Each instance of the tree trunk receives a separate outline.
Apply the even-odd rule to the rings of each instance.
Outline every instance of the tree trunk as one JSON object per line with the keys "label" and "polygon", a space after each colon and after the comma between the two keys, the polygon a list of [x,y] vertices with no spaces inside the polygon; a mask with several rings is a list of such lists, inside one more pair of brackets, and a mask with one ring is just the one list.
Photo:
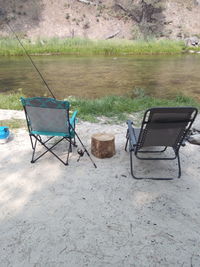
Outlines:
{"label": "tree trunk", "polygon": [[91,150],[92,154],[98,158],[108,158],[112,157],[115,153],[115,136],[111,134],[103,133],[99,133],[92,135],[91,144]]}

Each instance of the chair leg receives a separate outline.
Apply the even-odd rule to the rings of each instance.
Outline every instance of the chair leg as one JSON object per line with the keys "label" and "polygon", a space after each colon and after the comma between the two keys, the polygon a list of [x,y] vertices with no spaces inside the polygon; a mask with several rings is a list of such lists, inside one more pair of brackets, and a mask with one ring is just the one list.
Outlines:
{"label": "chair leg", "polygon": [[181,170],[180,157],[178,152],[177,156],[178,164],[178,178],[182,177],[181,176]]}
{"label": "chair leg", "polygon": [[[174,178],[170,177],[161,177],[163,178],[159,177],[161,178],[157,177],[159,178],[153,177],[137,177],[134,173],[133,159],[132,155],[132,151],[130,149],[130,164],[131,174],[133,178],[139,180],[144,179],[159,180],[173,180],[175,177]],[[181,170],[180,157],[178,152],[177,156],[178,164],[178,174],[177,178],[180,178],[181,176]]]}
{"label": "chair leg", "polygon": [[139,179],[137,180],[141,179],[143,178],[139,178],[134,175],[133,170],[133,164],[132,151],[130,151],[130,162],[131,174],[134,179]]}
{"label": "chair leg", "polygon": [[129,139],[128,130],[127,131],[126,138],[125,151],[127,151],[127,148]]}
{"label": "chair leg", "polygon": [[74,135],[73,142],[73,146],[76,147],[77,147],[76,140],[75,136]]}
{"label": "chair leg", "polygon": [[71,151],[72,153],[72,142],[70,137],[69,142],[69,146],[67,156],[66,165],[68,165],[69,155]]}
{"label": "chair leg", "polygon": [[[40,137],[41,136],[37,136],[33,135],[31,136],[34,137],[36,139],[34,147],[31,163],[34,163],[40,158],[48,152],[49,152],[54,155],[57,159],[65,165],[67,165],[69,164],[65,162],[55,154],[52,150],[55,146],[61,142],[64,138],[63,138],[58,141],[53,145],[51,147],[47,147],[46,142],[47,144],[47,141],[43,142]],[[46,151],[45,151],[36,158],[34,160],[34,156],[35,154],[37,141],[46,148]],[[52,139],[53,138],[49,138],[48,140]]]}
{"label": "chair leg", "polygon": [[69,140],[69,152],[72,152],[72,141],[70,137]]}
{"label": "chair leg", "polygon": [[32,148],[33,149],[31,163],[33,163],[38,159],[34,160],[34,158],[37,144],[37,139],[35,139],[35,143],[33,144],[32,136],[30,135],[31,142]]}
{"label": "chair leg", "polygon": [[31,143],[32,149],[34,149],[34,146],[31,134],[29,134],[30,139]]}

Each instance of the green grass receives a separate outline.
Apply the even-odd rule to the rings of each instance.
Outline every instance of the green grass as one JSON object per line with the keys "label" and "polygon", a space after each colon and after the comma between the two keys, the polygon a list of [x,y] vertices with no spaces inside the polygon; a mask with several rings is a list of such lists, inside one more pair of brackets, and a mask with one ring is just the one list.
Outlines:
{"label": "green grass", "polygon": [[8,120],[0,120],[0,126],[7,126],[11,129],[15,129],[22,128],[26,126],[26,124],[25,120],[21,119],[10,119]]}
{"label": "green grass", "polygon": [[105,116],[107,117],[114,118],[116,122],[116,120],[121,121],[126,119],[128,114],[136,112],[145,110],[152,107],[167,106],[165,107],[176,106],[194,106],[200,109],[200,104],[193,99],[182,95],[178,95],[172,99],[164,99],[156,98],[148,96],[140,96],[132,98],[125,96],[108,96],[103,98],[91,100],[85,99],[70,98],[69,100],[71,104],[73,110],[78,109],[78,117],[84,120],[95,121],[97,117]]}
{"label": "green grass", "polygon": [[196,52],[200,51],[200,46],[198,47],[186,47],[185,50],[186,52],[191,51],[195,51]]}
{"label": "green grass", "polygon": [[20,97],[24,96],[20,93],[16,93],[14,94],[0,94],[0,109],[5,109],[18,110],[22,110],[22,106],[20,101]]}
{"label": "green grass", "polygon": [[[137,96],[132,97],[128,96],[109,96],[97,99],[83,99],[70,97],[68,100],[71,104],[71,110],[78,110],[78,117],[81,119],[93,122],[97,122],[99,117],[104,116],[110,118],[110,121],[114,122],[125,121],[129,114],[136,112],[143,111],[149,108],[157,106],[157,107],[162,106],[170,107],[171,106],[194,106],[200,109],[200,103],[192,98],[182,95],[178,95],[171,99],[164,99],[147,96],[142,93]],[[0,108],[3,109],[23,110],[19,99],[22,95],[19,93],[15,94],[6,95],[0,94]]]}
{"label": "green grass", "polygon": [[[96,40],[73,38],[53,38],[49,39],[39,39],[35,41],[31,41],[28,39],[21,39],[22,42],[29,54],[57,54],[80,55],[122,55],[145,54],[171,54],[180,53],[185,50],[185,46],[183,41],[161,40],[154,40],[154,39],[146,41],[142,40],[133,41],[129,40]],[[16,39],[6,38],[0,38],[0,55],[4,56],[23,55],[24,51]]]}

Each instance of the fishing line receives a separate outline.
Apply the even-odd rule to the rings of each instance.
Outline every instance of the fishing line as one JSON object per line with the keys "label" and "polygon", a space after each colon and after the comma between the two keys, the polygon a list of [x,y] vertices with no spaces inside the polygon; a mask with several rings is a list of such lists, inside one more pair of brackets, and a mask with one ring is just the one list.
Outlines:
{"label": "fishing line", "polygon": [[25,53],[36,70],[44,83],[47,88],[51,94],[54,99],[56,99],[53,93],[49,87],[47,83],[39,70],[35,64],[31,57],[28,53],[21,41],[18,36],[12,28],[8,22],[6,22],[7,25],[18,41],[23,49]]}
{"label": "fishing line", "polygon": [[[45,80],[43,76],[35,64],[31,57],[28,53],[20,39],[13,29],[10,25],[8,21],[8,18],[4,18],[3,20],[7,25],[11,32],[14,34],[15,38],[16,38],[23,49],[26,55],[29,59],[31,63],[34,67],[37,72],[47,88],[50,93],[54,99],[56,99],[52,91]],[[5,10],[4,12],[1,8],[0,10],[0,16],[5,16]]]}
{"label": "fishing line", "polygon": [[[2,21],[6,23],[11,32],[13,33],[15,37],[18,41],[23,49],[26,55],[29,59],[31,63],[34,67],[35,69],[38,73],[48,90],[51,94],[54,99],[56,99],[53,93],[49,87],[47,83],[39,70],[35,64],[31,57],[28,53],[20,39],[11,26],[10,26],[8,18],[5,16],[6,12],[1,8],[0,9],[0,18],[3,17],[5,17],[6,18],[0,19],[0,26],[2,22]],[[85,151],[86,153],[93,164],[95,168],[97,168],[96,164],[95,164],[86,148],[85,147],[78,135],[73,127],[71,126],[83,148],[84,148],[84,150],[80,149],[78,149],[79,158],[78,161],[80,160],[80,156],[81,158],[84,154]]]}

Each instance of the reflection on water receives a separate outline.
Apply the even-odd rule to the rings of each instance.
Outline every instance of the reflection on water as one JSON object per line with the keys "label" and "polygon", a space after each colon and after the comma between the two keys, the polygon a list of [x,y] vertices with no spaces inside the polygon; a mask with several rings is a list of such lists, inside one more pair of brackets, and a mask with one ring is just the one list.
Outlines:
{"label": "reflection on water", "polygon": [[[137,88],[143,88],[147,94],[160,97],[167,97],[172,96],[180,92],[194,97],[200,99],[200,54],[196,55],[156,56],[139,56],[117,57],[83,57],[61,56],[36,56],[32,58],[57,98],[62,98],[73,95],[74,96],[94,98],[112,94],[121,95],[131,92]],[[25,95],[30,96],[49,96],[49,93],[35,70],[26,57],[0,57],[0,91],[5,92],[16,91],[20,88]]]}

